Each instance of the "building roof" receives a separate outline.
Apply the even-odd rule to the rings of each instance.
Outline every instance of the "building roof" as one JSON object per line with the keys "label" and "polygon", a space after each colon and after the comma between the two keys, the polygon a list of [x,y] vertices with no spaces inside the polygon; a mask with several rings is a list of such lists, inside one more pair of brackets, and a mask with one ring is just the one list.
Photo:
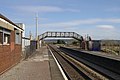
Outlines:
{"label": "building roof", "polygon": [[24,37],[21,38],[24,39],[30,40],[30,38]]}
{"label": "building roof", "polygon": [[15,26],[22,30],[24,30],[18,26],[10,20],[1,14],[0,13],[0,18],[4,19],[5,20]]}

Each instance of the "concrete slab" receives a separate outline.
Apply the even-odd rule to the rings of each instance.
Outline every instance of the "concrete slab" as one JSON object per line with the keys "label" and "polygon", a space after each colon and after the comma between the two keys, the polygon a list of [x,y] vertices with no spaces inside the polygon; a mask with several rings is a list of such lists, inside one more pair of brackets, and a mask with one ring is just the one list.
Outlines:
{"label": "concrete slab", "polygon": [[54,60],[52,56],[49,52],[46,46],[43,47],[36,51],[37,52],[26,60],[22,61],[17,65],[8,71],[1,75],[0,76],[0,80],[64,80],[64,79],[60,71],[59,70],[57,65]]}
{"label": "concrete slab", "polygon": [[49,62],[48,51],[46,47],[42,47],[39,51],[37,51],[35,55],[34,55],[28,59],[19,63],[19,64],[14,67],[7,72],[5,73],[0,76],[0,80],[51,80],[49,65]]}
{"label": "concrete slab", "polygon": [[95,55],[108,58],[111,59],[120,61],[120,56],[118,55],[114,55],[103,52],[93,51],[81,51],[84,52]]}
{"label": "concrete slab", "polygon": [[53,57],[49,51],[49,62],[50,66],[51,78],[53,80],[64,80],[64,79],[55,61],[53,58]]}
{"label": "concrete slab", "polygon": [[66,47],[69,48],[83,52],[95,55],[107,58],[116,60],[120,61],[120,55],[115,55],[103,52],[95,51],[91,51],[81,50],[78,48]]}

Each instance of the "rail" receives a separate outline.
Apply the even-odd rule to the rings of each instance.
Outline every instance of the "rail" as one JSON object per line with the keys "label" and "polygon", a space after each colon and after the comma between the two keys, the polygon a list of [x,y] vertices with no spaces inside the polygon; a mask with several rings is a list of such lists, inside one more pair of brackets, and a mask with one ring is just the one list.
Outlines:
{"label": "rail", "polygon": [[106,80],[109,79],[105,77],[91,69],[90,68],[79,61],[70,56],[65,53],[61,52],[59,49],[54,46],[50,46],[49,44],[49,46],[51,50],[54,54],[56,58],[62,67],[63,70],[67,76],[69,80],[99,80],[97,79],[102,80]]}
{"label": "rail", "polygon": [[120,61],[114,60],[107,58],[94,55],[83,52],[78,51],[71,49],[63,47],[59,47],[61,48],[59,49],[68,55],[72,57],[78,61],[82,63],[90,68],[96,72],[102,75],[107,79],[111,79],[114,80],[112,79],[116,80],[120,80],[120,70],[119,72],[120,68]]}

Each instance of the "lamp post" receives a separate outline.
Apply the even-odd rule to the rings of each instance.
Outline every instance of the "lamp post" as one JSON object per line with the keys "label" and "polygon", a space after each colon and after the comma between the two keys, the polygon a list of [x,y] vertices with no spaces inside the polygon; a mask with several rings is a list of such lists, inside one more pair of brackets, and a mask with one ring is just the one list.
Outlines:
{"label": "lamp post", "polygon": [[38,15],[36,15],[36,41],[38,38]]}
{"label": "lamp post", "polygon": [[38,31],[38,13],[36,16],[36,39],[37,43],[36,46],[37,44],[37,49],[39,49],[39,44]]}

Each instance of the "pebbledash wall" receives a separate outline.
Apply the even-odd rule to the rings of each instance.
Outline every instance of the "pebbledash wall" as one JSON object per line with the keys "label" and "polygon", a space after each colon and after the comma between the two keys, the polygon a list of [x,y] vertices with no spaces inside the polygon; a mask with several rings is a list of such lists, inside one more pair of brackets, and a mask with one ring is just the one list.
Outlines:
{"label": "pebbledash wall", "polygon": [[0,74],[11,67],[12,66],[19,62],[20,61],[22,57],[21,58],[22,50],[22,35],[23,29],[18,26],[11,21],[7,18],[4,16],[0,14]]}

